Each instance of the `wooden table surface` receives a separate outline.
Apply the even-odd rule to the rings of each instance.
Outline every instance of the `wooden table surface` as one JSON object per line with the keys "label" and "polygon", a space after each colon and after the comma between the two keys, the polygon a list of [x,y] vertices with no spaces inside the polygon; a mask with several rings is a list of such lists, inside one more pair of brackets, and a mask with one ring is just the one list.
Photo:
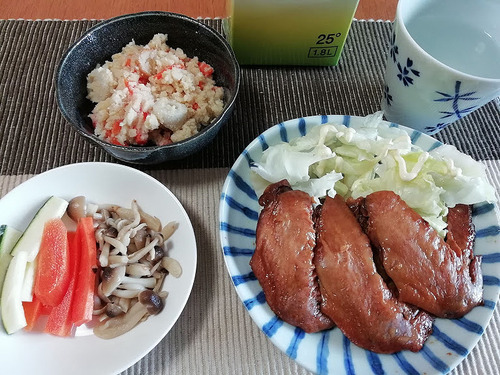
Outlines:
{"label": "wooden table surface", "polygon": [[[35,1],[29,0],[0,0],[0,19],[104,19],[123,14],[152,10],[170,11],[185,14],[192,17],[213,18],[222,18],[226,16],[226,0],[142,0],[135,2],[128,0],[111,0],[107,1],[99,0],[39,0]],[[397,3],[397,0],[360,0],[355,16],[358,19],[393,20]]]}

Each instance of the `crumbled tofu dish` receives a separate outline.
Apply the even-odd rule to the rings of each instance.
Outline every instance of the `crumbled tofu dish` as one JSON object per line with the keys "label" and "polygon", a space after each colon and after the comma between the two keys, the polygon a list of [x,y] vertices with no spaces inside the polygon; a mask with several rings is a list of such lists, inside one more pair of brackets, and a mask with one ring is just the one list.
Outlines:
{"label": "crumbled tofu dish", "polygon": [[132,41],[102,66],[98,65],[87,77],[88,99],[97,104],[90,115],[96,136],[110,143],[126,146],[163,145],[183,140],[194,135],[223,112],[223,88],[216,86],[212,76],[214,71],[211,66],[195,57],[189,57],[179,48],[171,48],[166,44],[167,34],[156,34],[146,46],[138,46]]}

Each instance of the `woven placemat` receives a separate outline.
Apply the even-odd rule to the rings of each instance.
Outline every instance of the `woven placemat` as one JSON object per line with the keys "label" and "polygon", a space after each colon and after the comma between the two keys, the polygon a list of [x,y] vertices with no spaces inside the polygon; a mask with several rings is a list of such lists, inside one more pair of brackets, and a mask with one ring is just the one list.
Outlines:
{"label": "woven placemat", "polygon": [[[211,145],[200,153],[184,160],[155,167],[150,174],[171,189],[184,205],[195,227],[200,257],[193,294],[179,320],[164,340],[139,362],[125,371],[122,375],[215,373],[228,374],[283,374],[304,375],[309,373],[277,349],[254,324],[236,295],[220,255],[217,208],[223,181],[228,168],[251,140],[274,124],[297,117],[321,114],[346,114],[363,116],[379,110],[382,96],[382,77],[392,23],[379,21],[354,21],[339,64],[335,67],[243,67],[239,97],[232,117]],[[0,20],[0,195],[4,194],[32,175],[61,165],[83,161],[116,161],[103,151],[79,137],[65,121],[58,111],[55,98],[54,76],[59,60],[69,46],[98,20],[64,21]],[[500,103],[497,99],[437,135],[437,139],[454,145],[487,165],[490,179],[498,189],[500,185],[499,143]],[[481,340],[466,359],[450,373],[479,375],[499,373],[498,321],[498,307]],[[222,20],[201,20],[221,32]]]}
{"label": "woven placemat", "polygon": [[[186,159],[154,167],[164,169],[230,167],[245,147],[264,130],[277,123],[297,117],[322,114],[344,114],[364,116],[379,110],[382,96],[382,79],[388,42],[392,26],[391,22],[354,20],[339,65],[334,67],[243,67],[240,91],[232,117],[209,147]],[[39,173],[51,168],[70,163],[85,161],[114,161],[105,152],[81,138],[66,122],[58,110],[55,97],[55,74],[60,58],[70,45],[99,20],[60,21],[52,20],[0,20],[0,161],[0,174]],[[500,106],[494,101],[436,135],[437,139],[455,145],[462,151],[480,160],[499,160],[500,138]],[[222,33],[222,20],[207,19],[202,21]]]}

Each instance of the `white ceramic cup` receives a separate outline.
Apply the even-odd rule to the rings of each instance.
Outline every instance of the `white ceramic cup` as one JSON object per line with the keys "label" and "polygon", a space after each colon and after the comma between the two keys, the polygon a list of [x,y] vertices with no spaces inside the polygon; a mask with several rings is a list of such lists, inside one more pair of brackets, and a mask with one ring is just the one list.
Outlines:
{"label": "white ceramic cup", "polygon": [[382,106],[385,118],[389,121],[413,128],[427,134],[435,134],[443,128],[477,109],[500,95],[500,0],[399,0],[387,59]]}

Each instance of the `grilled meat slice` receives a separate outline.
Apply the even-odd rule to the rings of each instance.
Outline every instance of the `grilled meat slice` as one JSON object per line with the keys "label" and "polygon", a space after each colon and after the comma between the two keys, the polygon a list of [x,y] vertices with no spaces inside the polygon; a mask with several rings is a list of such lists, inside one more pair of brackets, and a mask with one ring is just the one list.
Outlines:
{"label": "grilled meat slice", "polygon": [[469,262],[474,259],[473,250],[475,239],[475,228],[472,222],[472,210],[470,205],[459,204],[452,208],[449,208],[447,217],[448,227],[448,231],[446,241],[460,258],[465,262]]}
{"label": "grilled meat slice", "polygon": [[357,220],[342,198],[338,195],[334,198],[327,197],[316,217],[317,242],[314,262],[318,276],[322,298],[321,310],[331,318],[334,322],[351,341],[362,348],[380,353],[392,353],[404,350],[419,351],[432,330],[432,318],[426,313],[397,300],[382,278],[377,272],[370,243]]}
{"label": "grilled meat slice", "polygon": [[333,324],[330,319],[321,313],[319,305],[320,297],[318,284],[313,262],[313,250],[316,244],[314,226],[312,218],[313,212],[313,200],[308,194],[301,191],[291,190],[287,181],[281,181],[268,187],[259,200],[263,207],[257,224],[256,241],[256,249],[249,264],[263,289],[268,304],[278,317],[292,325],[299,327],[309,333],[331,328]]}
{"label": "grilled meat slice", "polygon": [[368,217],[366,232],[373,245],[380,249],[385,270],[397,287],[400,300],[419,307],[439,317],[456,318],[463,316],[474,307],[482,303],[482,291],[481,258],[472,255],[473,239],[471,228],[470,211],[462,209],[452,210],[448,243],[444,241],[430,225],[395,193],[388,191],[371,193],[366,197],[363,208]]}

